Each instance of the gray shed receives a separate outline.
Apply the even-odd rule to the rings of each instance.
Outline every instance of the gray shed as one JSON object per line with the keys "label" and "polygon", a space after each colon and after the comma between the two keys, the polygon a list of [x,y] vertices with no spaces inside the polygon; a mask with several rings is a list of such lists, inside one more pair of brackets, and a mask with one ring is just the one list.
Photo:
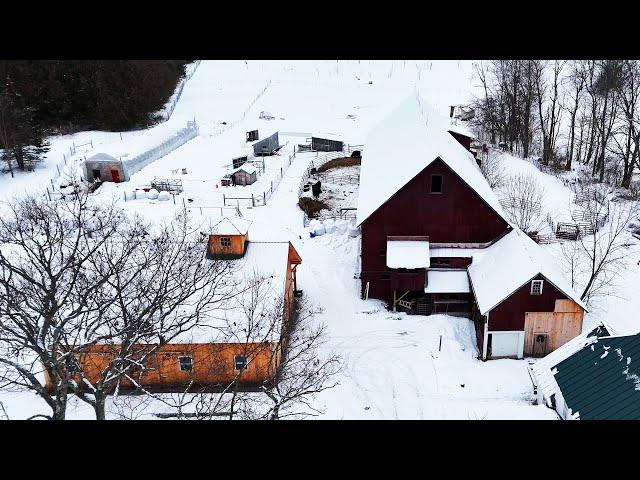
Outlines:
{"label": "gray shed", "polygon": [[99,153],[85,160],[85,165],[86,177],[88,182],[97,181],[107,181],[116,182],[116,183],[129,180],[126,169],[122,161],[108,154],[103,153]]}
{"label": "gray shed", "polygon": [[333,140],[329,139],[316,137],[312,137],[311,147],[313,151],[314,150],[328,152],[335,151],[342,152],[345,144],[341,141]]}
{"label": "gray shed", "polygon": [[232,175],[233,180],[235,185],[249,185],[254,183],[257,179],[257,169],[252,165],[248,164],[244,164],[234,171]]}
{"label": "gray shed", "polygon": [[275,133],[253,144],[254,154],[256,156],[261,156],[272,155],[274,151],[278,150],[280,147],[279,143],[278,132]]}

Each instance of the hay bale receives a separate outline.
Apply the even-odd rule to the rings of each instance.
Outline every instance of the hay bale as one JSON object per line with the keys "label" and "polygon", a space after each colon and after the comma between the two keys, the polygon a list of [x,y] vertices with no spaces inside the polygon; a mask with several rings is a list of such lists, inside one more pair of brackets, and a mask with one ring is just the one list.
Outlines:
{"label": "hay bale", "polygon": [[155,188],[154,190],[153,188],[149,190],[146,195],[148,199],[153,200],[157,199],[159,195],[159,193]]}
{"label": "hay bale", "polygon": [[159,193],[158,198],[159,201],[167,201],[171,199],[171,195],[170,193],[166,191],[163,191]]}

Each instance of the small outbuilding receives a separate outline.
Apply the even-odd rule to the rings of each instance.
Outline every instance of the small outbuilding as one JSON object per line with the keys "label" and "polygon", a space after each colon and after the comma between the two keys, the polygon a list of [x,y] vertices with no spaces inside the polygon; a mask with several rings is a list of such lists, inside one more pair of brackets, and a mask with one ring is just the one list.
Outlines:
{"label": "small outbuilding", "polygon": [[276,132],[271,135],[253,144],[254,156],[267,156],[272,155],[281,148],[279,144],[278,132]]}
{"label": "small outbuilding", "polygon": [[106,153],[99,153],[85,160],[86,175],[87,181],[92,182],[96,181],[101,182],[109,181],[116,183],[129,180],[126,171],[126,169],[122,161]]}
{"label": "small outbuilding", "polygon": [[248,157],[246,156],[240,156],[242,157],[233,158],[232,161],[233,168],[236,169],[238,168],[247,162]]}
{"label": "small outbuilding", "polygon": [[251,142],[259,140],[259,134],[258,130],[254,130],[246,132],[246,142]]}
{"label": "small outbuilding", "polygon": [[324,138],[316,137],[312,137],[311,142],[311,148],[312,150],[328,152],[338,151],[339,152],[343,151],[344,147],[344,143],[341,141]]}
{"label": "small outbuilding", "polygon": [[239,258],[244,256],[246,247],[249,240],[248,233],[251,222],[245,219],[236,217],[223,217],[216,220],[211,227],[208,243],[207,257],[210,259],[226,259]]}
{"label": "small outbuilding", "polygon": [[232,173],[232,178],[235,185],[241,185],[243,186],[253,184],[257,179],[257,168],[250,164],[243,164]]}

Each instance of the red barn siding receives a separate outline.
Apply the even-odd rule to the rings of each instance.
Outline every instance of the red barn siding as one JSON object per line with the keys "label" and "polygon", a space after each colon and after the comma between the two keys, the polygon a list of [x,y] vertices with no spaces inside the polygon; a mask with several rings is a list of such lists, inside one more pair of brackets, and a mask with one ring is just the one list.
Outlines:
{"label": "red barn siding", "polygon": [[549,282],[541,274],[534,278],[544,280],[543,290],[542,295],[530,295],[531,282],[529,281],[505,300],[489,312],[489,331],[517,331],[524,330],[525,318],[525,312],[554,312],[555,304],[556,299],[567,299],[568,297]]}
{"label": "red barn siding", "polygon": [[415,291],[424,289],[426,274],[426,269],[417,269],[416,271],[409,273],[402,273],[397,270],[391,270],[390,277],[391,275],[391,288],[404,291],[409,290]]}
{"label": "red barn siding", "polygon": [[[386,246],[387,236],[407,236],[412,235],[429,236],[430,242],[466,243],[475,242],[481,243],[493,241],[508,229],[508,224],[484,200],[441,160],[437,159],[404,186],[366,220],[361,224],[362,238],[362,263],[361,276],[363,288],[370,281],[369,298],[389,299],[391,294],[390,281],[381,279],[382,274],[392,272],[386,266]],[[429,194],[431,174],[443,174],[443,194]]]}
{"label": "red barn siding", "polygon": [[455,132],[449,131],[449,132],[463,147],[469,151],[471,151],[471,143],[472,139],[471,138],[461,134]]}

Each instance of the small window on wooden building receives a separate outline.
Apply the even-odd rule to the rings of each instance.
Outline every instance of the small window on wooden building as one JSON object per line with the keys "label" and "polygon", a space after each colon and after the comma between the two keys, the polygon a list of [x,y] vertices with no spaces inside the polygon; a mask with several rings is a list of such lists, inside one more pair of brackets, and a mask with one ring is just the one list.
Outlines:
{"label": "small window on wooden building", "polygon": [[220,245],[223,247],[231,247],[231,238],[229,237],[220,237]]}
{"label": "small window on wooden building", "polygon": [[443,175],[433,174],[435,175],[431,175],[431,178],[430,193],[442,193],[443,191]]}
{"label": "small window on wooden building", "polygon": [[71,355],[67,357],[67,368],[68,372],[72,375],[77,375],[81,373],[80,363],[79,362],[77,357],[72,355]]}
{"label": "small window on wooden building", "polygon": [[181,372],[182,371],[186,371],[184,372],[192,371],[192,357],[188,356],[181,356],[179,357],[178,358]]}
{"label": "small window on wooden building", "polygon": [[531,284],[531,295],[540,295],[542,294],[543,286],[543,280],[533,280]]}
{"label": "small window on wooden building", "polygon": [[247,369],[247,356],[243,355],[235,355],[234,358],[234,365],[236,370],[242,370]]}
{"label": "small window on wooden building", "polygon": [[389,280],[390,278],[390,273],[382,273],[380,277],[383,280]]}

